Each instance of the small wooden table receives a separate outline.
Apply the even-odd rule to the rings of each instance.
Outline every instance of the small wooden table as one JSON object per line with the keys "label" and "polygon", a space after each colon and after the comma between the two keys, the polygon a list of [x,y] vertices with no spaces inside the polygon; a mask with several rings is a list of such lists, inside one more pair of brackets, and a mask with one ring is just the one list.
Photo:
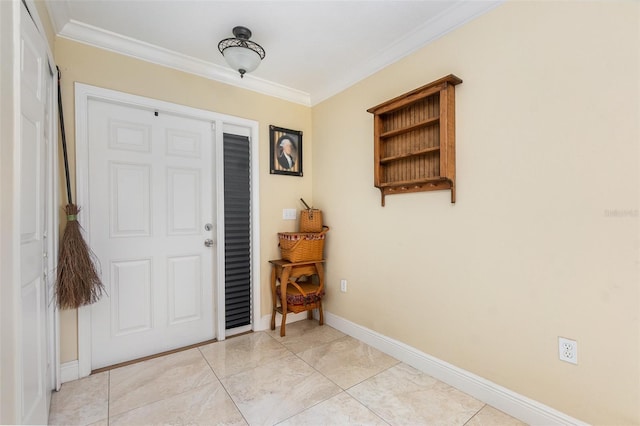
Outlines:
{"label": "small wooden table", "polygon": [[[273,305],[271,323],[271,330],[275,330],[276,311],[282,314],[281,330],[280,334],[283,338],[285,334],[286,317],[287,313],[296,313],[307,311],[309,320],[313,318],[313,314],[312,310],[317,308],[319,312],[319,324],[323,325],[324,322],[322,304],[321,300],[324,288],[324,268],[323,264],[325,260],[317,260],[293,263],[282,259],[268,261],[272,264],[271,281],[271,288]],[[295,304],[287,303],[287,293],[296,295],[313,293],[311,300],[302,304]],[[299,277],[317,275],[317,284],[310,281],[299,284],[297,281]],[[279,299],[277,295],[277,281],[279,281],[281,289]],[[278,307],[278,299],[280,303]]]}

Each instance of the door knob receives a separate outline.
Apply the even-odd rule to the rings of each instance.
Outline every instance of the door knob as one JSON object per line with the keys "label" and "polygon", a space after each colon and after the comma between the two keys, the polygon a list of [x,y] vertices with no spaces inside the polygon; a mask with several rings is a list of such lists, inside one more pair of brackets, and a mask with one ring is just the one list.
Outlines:
{"label": "door knob", "polygon": [[211,239],[207,239],[204,241],[204,245],[207,247],[212,247],[214,245],[214,241]]}

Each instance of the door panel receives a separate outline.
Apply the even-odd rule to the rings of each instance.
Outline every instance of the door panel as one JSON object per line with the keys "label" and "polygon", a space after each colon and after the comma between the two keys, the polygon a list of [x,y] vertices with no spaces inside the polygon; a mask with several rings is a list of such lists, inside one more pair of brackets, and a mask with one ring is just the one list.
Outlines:
{"label": "door panel", "polygon": [[111,182],[109,194],[110,222],[110,238],[125,237],[150,237],[151,223],[150,201],[151,195],[150,166],[142,164],[129,164],[113,162],[109,164],[109,175]]}
{"label": "door panel", "polygon": [[45,84],[47,62],[44,43],[27,12],[22,7],[21,14],[21,114],[20,165],[20,241],[21,329],[20,333],[21,347],[21,423],[46,423],[49,390],[47,386],[47,352],[45,266],[46,247],[45,242],[45,220],[47,212],[45,202],[45,184],[47,149],[45,135],[48,97],[44,90]]}
{"label": "door panel", "polygon": [[122,336],[127,334],[151,330],[152,326],[151,315],[152,311],[151,276],[151,259],[139,259],[124,261],[113,261],[111,278],[112,290],[111,310],[112,316],[112,336]]}
{"label": "door panel", "polygon": [[200,275],[201,267],[199,256],[195,255],[193,256],[186,256],[176,257],[168,259],[168,279],[169,293],[172,297],[169,298],[169,323],[174,324],[201,319],[201,308],[199,301],[202,294],[202,284]]}
{"label": "door panel", "polygon": [[201,210],[199,197],[201,184],[200,171],[197,169],[186,169],[168,168],[168,175],[167,197],[168,201],[167,211],[169,216],[168,219],[168,227],[167,231],[168,235],[199,235],[202,221],[200,214]]}
{"label": "door panel", "polygon": [[204,240],[212,237],[212,231],[205,230],[205,223],[215,223],[213,213],[213,134],[210,122],[188,118],[131,106],[90,99],[88,103],[89,197],[89,232],[91,244],[102,265],[107,296],[91,307],[92,337],[92,369],[98,368],[214,338],[213,285],[213,262],[216,247],[204,247]]}
{"label": "door panel", "polygon": [[41,279],[37,278],[22,287],[22,345],[22,361],[23,365],[22,380],[22,416],[26,423],[38,423],[38,419],[47,418],[46,408],[45,390],[46,382],[44,378],[45,354],[46,354],[44,341],[45,337],[43,310],[44,304],[42,291],[43,284]]}

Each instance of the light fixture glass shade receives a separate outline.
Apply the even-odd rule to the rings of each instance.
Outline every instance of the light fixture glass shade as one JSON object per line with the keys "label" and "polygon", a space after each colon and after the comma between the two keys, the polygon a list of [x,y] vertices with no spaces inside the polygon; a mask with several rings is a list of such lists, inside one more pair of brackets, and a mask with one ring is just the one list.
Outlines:
{"label": "light fixture glass shade", "polygon": [[248,48],[238,46],[236,47],[228,47],[223,51],[223,55],[227,63],[234,69],[243,74],[246,72],[252,72],[259,66],[261,59],[258,53]]}
{"label": "light fixture glass shade", "polygon": [[265,50],[258,44],[249,40],[252,34],[248,28],[239,26],[233,28],[233,33],[236,38],[228,38],[220,41],[218,45],[218,49],[230,66],[239,72],[242,78],[245,73],[254,71],[259,66],[260,62],[265,56]]}

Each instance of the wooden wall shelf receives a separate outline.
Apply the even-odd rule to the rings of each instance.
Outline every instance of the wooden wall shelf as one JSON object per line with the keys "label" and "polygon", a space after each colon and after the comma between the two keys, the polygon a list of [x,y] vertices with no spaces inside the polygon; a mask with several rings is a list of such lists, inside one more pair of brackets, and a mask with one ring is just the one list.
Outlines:
{"label": "wooden wall shelf", "polygon": [[451,202],[455,203],[455,85],[462,83],[460,79],[452,74],[440,79],[367,110],[374,115],[374,185],[381,190],[381,204],[385,206],[385,196],[391,194],[451,189]]}

